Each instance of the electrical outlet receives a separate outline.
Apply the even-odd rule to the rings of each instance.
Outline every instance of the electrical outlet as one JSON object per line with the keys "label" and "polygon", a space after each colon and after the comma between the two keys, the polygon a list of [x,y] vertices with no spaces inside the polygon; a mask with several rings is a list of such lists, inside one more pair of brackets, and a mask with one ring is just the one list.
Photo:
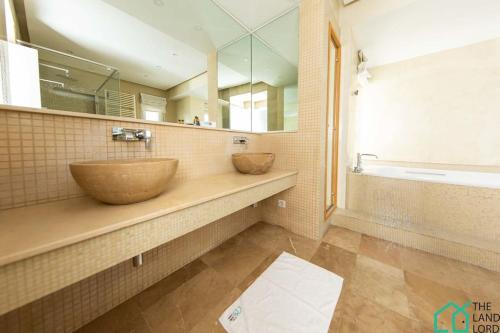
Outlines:
{"label": "electrical outlet", "polygon": [[284,200],[278,200],[278,207],[281,208],[286,208],[286,201]]}

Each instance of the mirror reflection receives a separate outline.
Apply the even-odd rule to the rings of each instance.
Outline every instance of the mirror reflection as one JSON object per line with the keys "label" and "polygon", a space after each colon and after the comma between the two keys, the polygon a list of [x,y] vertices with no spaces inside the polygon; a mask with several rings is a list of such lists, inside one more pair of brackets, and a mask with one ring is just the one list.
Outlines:
{"label": "mirror reflection", "polygon": [[298,73],[298,9],[294,9],[264,26],[252,34],[229,45],[219,51],[218,64],[219,71],[218,80],[220,114],[222,115],[223,127],[241,130],[259,132],[291,130],[297,130],[298,116],[297,83]]}
{"label": "mirror reflection", "polygon": [[297,130],[298,1],[278,1],[273,13],[264,13],[246,18],[244,8],[237,8],[229,1],[195,0],[164,0],[140,1],[110,0],[3,0],[4,7],[0,46],[2,73],[0,103],[21,106],[132,118],[189,125],[258,132]]}

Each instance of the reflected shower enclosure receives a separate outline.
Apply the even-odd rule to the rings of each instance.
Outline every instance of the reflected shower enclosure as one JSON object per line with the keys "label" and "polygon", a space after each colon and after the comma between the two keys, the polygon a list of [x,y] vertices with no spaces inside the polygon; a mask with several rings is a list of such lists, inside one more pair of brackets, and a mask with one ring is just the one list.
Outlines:
{"label": "reflected shower enclosure", "polygon": [[118,70],[113,67],[32,44],[22,42],[22,45],[38,50],[41,103],[43,108],[93,114],[120,116],[128,116],[121,111],[120,102],[120,75]]}

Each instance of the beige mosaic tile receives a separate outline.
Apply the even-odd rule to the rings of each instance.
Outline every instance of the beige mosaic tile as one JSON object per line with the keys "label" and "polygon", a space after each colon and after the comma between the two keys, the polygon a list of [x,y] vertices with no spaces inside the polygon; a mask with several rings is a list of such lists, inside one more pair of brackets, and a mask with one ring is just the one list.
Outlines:
{"label": "beige mosaic tile", "polygon": [[[108,159],[159,157],[168,157],[177,158],[181,161],[174,180],[178,182],[183,180],[234,171],[231,161],[231,153],[258,151],[261,135],[253,134],[244,134],[250,139],[248,146],[232,144],[232,137],[240,134],[226,131],[217,131],[123,121],[82,118],[71,116],[55,115],[0,109],[0,130],[6,137],[0,142],[0,187],[9,191],[1,191],[0,202],[0,209],[5,209],[82,196],[83,193],[71,176],[68,165],[73,161]],[[114,126],[133,128],[149,128],[153,134],[152,150],[147,151],[143,142],[124,142],[112,141],[111,130]]]}
{"label": "beige mosaic tile", "polygon": [[342,227],[374,237],[393,242],[402,246],[423,251],[448,258],[453,259],[458,262],[473,264],[493,271],[500,272],[500,254],[496,252],[486,250],[465,244],[436,237],[429,236],[399,228],[386,225],[383,221],[379,221],[369,216],[354,213],[349,210],[342,210],[338,209],[333,216],[333,224]]}
{"label": "beige mosaic tile", "polygon": [[[260,212],[251,208],[247,208],[192,232],[145,253],[143,266],[134,268],[129,260],[112,267],[6,314],[0,317],[0,332],[17,333],[34,332],[38,333],[67,332],[73,331],[122,303],[205,253],[260,220]],[[180,273],[181,277],[170,277],[165,283],[173,288],[180,278],[182,284],[200,269],[193,265],[189,265]],[[141,295],[139,304],[146,306],[156,301],[155,291],[148,290],[151,298]]]}

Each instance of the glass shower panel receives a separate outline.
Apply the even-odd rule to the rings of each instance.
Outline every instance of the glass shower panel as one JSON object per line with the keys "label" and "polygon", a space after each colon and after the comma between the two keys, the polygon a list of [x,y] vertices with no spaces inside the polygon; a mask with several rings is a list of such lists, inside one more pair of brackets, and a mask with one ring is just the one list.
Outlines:
{"label": "glass shower panel", "polygon": [[105,114],[103,103],[105,89],[113,91],[119,92],[119,72],[114,68],[88,60],[32,44],[24,43],[22,44],[29,47],[38,50],[41,101],[42,107],[50,109],[95,114]]}

